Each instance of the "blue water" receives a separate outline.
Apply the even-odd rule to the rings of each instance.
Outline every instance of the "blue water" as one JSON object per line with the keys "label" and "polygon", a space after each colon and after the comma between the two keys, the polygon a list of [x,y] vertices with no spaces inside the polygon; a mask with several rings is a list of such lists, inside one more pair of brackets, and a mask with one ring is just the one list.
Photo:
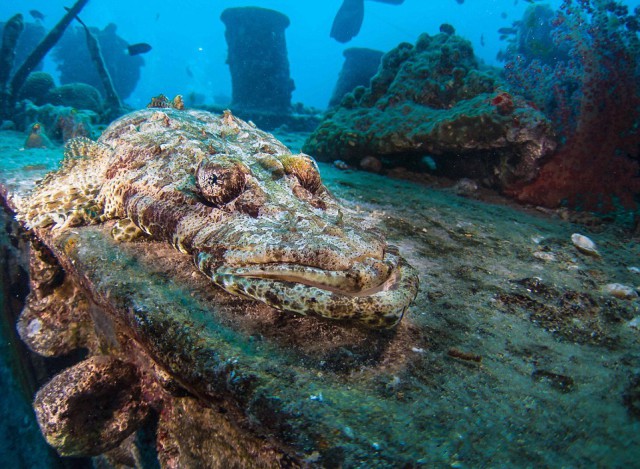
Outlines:
{"label": "blue water", "polygon": [[[234,1],[192,0],[187,2],[114,0],[101,2],[93,0],[84,8],[80,17],[89,25],[103,29],[108,23],[115,23],[120,36],[131,43],[146,42],[153,46],[152,51],[144,55],[145,65],[136,89],[126,102],[135,108],[146,105],[150,97],[162,92],[167,95],[201,93],[209,103],[217,96],[231,96],[231,82],[228,68],[225,63],[227,51],[220,14],[225,8],[241,6],[258,6],[277,10],[287,15],[292,22],[286,32],[291,74],[296,86],[292,101],[325,109],[343,62],[342,51],[348,47],[366,47],[387,51],[403,41],[414,43],[421,32],[436,34],[443,21],[452,24],[458,33],[473,42],[476,55],[487,63],[499,65],[495,56],[506,43],[499,40],[498,28],[508,26],[521,17],[529,2],[522,0],[466,0],[462,5],[453,0],[407,0],[399,6],[365,0],[365,17],[360,33],[348,44],[341,44],[328,37],[332,22],[342,0],[290,0]],[[44,27],[52,27],[64,13],[63,6],[70,6],[71,2],[59,0],[39,0],[12,2],[0,1],[0,16],[2,20],[17,12],[24,13],[26,21],[32,21],[29,10],[36,9],[45,15]],[[47,59],[45,69],[55,75],[55,64]],[[633,8],[640,0],[629,0],[626,4]],[[548,3],[554,8],[562,2],[555,0]]]}

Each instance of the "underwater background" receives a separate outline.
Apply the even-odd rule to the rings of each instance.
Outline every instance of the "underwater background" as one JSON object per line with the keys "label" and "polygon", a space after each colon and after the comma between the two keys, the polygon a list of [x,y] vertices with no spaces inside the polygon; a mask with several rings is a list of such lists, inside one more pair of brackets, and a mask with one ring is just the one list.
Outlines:
{"label": "underwater background", "polygon": [[[112,22],[117,28],[117,34],[130,44],[144,42],[153,45],[153,51],[145,55],[139,81],[127,103],[136,108],[146,105],[150,97],[162,92],[168,95],[196,93],[203,94],[205,102],[211,103],[215,96],[230,98],[231,82],[228,68],[225,63],[227,55],[223,24],[219,17],[223,10],[232,7],[255,6],[277,10],[288,16],[291,22],[286,31],[286,36],[291,75],[297,85],[292,100],[322,109],[326,107],[343,62],[342,51],[347,47],[364,47],[386,51],[403,42],[414,42],[420,33],[436,34],[442,23],[451,23],[459,34],[472,42],[477,56],[489,65],[501,65],[496,56],[506,43],[500,40],[499,28],[510,27],[513,21],[519,20],[530,3],[526,1],[494,0],[481,1],[467,0],[462,3],[452,0],[423,1],[407,0],[400,6],[372,1],[365,2],[366,13],[360,33],[345,46],[329,37],[333,20],[342,2],[337,0],[298,2],[291,1],[221,2],[196,0],[180,6],[172,2],[129,2],[89,3],[83,10],[82,18],[88,25],[102,29]],[[0,7],[1,18],[5,19],[20,11],[28,22],[36,22],[29,13],[33,8],[46,16],[42,22],[47,29],[58,21],[64,2],[44,1],[4,2]],[[49,58],[45,62],[45,71],[55,72],[55,64]],[[557,9],[561,0],[543,3]],[[631,9],[638,5],[637,1],[623,2]]]}
{"label": "underwater background", "polygon": [[[71,1],[20,0],[0,3],[0,191],[2,203],[0,322],[0,467],[42,467],[640,467],[640,45],[640,0],[366,0],[129,2],[89,0],[42,60],[25,72],[20,66],[72,6]],[[96,141],[116,118],[146,107],[172,110],[201,109],[229,119],[226,110],[272,134],[293,151],[312,155],[327,188],[369,228],[382,231],[419,274],[419,292],[399,326],[391,333],[344,328],[320,318],[280,315],[270,308],[226,299],[224,291],[209,292],[208,279],[193,276],[191,261],[158,244],[120,248],[102,239],[103,228],[84,227],[63,241],[24,231],[21,199],[62,161],[64,148],[84,137]],[[35,393],[60,372],[114,347],[119,360],[138,349],[111,345],[110,332],[84,338],[84,318],[58,337],[42,339],[26,324],[38,286],[31,254],[41,242],[80,265],[91,295],[137,305],[133,336],[146,352],[161,343],[153,359],[179,377],[175,381],[160,372],[139,391],[151,409],[124,440],[105,433],[103,446],[70,450],[63,440],[44,439],[32,408]],[[113,90],[109,87],[84,34],[97,38]],[[207,387],[212,381],[229,393],[220,397]],[[160,381],[171,398],[154,395]]]}

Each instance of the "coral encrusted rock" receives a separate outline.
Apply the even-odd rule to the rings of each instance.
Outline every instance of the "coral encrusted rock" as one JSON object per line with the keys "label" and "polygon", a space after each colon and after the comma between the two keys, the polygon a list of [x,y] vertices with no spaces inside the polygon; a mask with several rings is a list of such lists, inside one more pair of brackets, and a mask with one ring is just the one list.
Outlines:
{"label": "coral encrusted rock", "polygon": [[388,166],[417,166],[426,155],[433,159],[440,174],[453,177],[470,177],[501,189],[532,180],[536,175],[541,159],[555,148],[552,126],[544,115],[527,104],[524,100],[501,89],[498,80],[491,74],[480,70],[470,42],[453,34],[441,33],[434,36],[422,34],[414,45],[403,43],[384,55],[378,73],[372,79],[368,88],[359,87],[343,98],[340,107],[330,113],[303,146],[304,151],[324,161],[343,160],[354,167],[366,156],[377,156]]}
{"label": "coral encrusted rock", "polygon": [[138,372],[132,364],[107,356],[94,356],[72,367],[57,375],[36,394],[34,406],[39,425],[46,440],[62,455],[97,455],[115,447],[141,426],[148,412],[148,406],[140,400],[142,392]]}
{"label": "coral encrusted rock", "polygon": [[90,305],[87,297],[74,281],[68,276],[57,262],[53,254],[39,242],[32,241],[31,245],[29,266],[30,292],[17,324],[18,333],[29,349],[43,356],[63,356],[80,347],[86,347],[96,341],[89,310]]}
{"label": "coral encrusted rock", "polygon": [[53,140],[65,142],[71,138],[84,136],[85,137],[91,137],[93,133],[93,128],[99,121],[99,115],[93,111],[85,109],[79,110],[77,108],[65,106],[55,106],[51,104],[46,104],[42,106],[38,106],[27,100],[19,103],[14,116],[14,120],[19,129],[30,129],[35,122],[40,123],[44,129],[47,137]]}
{"label": "coral encrusted rock", "polygon": [[24,84],[20,90],[20,99],[28,99],[37,105],[44,105],[47,101],[48,94],[55,85],[53,77],[49,74],[45,72],[38,71],[36,72],[32,72],[27,78]]}
{"label": "coral encrusted rock", "polygon": [[85,109],[100,113],[102,110],[102,100],[99,91],[93,86],[83,83],[71,83],[54,88],[50,91],[47,97],[47,102],[56,105],[66,106],[78,109]]}

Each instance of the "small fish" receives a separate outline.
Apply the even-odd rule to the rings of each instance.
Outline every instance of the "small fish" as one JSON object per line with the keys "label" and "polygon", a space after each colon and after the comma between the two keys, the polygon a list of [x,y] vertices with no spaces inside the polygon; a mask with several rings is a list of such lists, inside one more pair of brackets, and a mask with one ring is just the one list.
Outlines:
{"label": "small fish", "polygon": [[143,54],[150,51],[152,49],[151,45],[150,45],[146,43],[137,43],[128,46],[127,49],[129,55],[132,56],[136,55]]}
{"label": "small fish", "polygon": [[41,21],[45,19],[45,15],[41,12],[37,10],[33,9],[34,10],[30,10],[29,13],[34,19],[39,20]]}
{"label": "small fish", "polygon": [[193,78],[194,75],[189,66],[187,66],[185,70],[187,75],[189,78]]}
{"label": "small fish", "polygon": [[167,108],[171,107],[171,103],[169,99],[163,94],[159,95],[151,98],[151,102],[147,105],[147,108]]}
{"label": "small fish", "polygon": [[455,1],[459,4],[463,4],[464,2],[464,0],[457,0]]}
{"label": "small fish", "polygon": [[346,43],[356,36],[360,30],[364,17],[364,0],[344,0],[344,1],[334,19],[330,33],[330,37],[342,43]]}
{"label": "small fish", "polygon": [[[364,17],[364,0],[344,0],[334,19],[330,33],[330,37],[342,43],[346,43],[358,34],[362,25]],[[373,0],[382,3],[397,5],[402,4],[405,0]]]}
{"label": "small fish", "polygon": [[480,39],[480,44],[483,48],[485,45],[485,43],[484,34],[481,34]]}
{"label": "small fish", "polygon": [[498,29],[498,33],[502,35],[514,35],[518,33],[518,29],[510,27],[502,27]]}

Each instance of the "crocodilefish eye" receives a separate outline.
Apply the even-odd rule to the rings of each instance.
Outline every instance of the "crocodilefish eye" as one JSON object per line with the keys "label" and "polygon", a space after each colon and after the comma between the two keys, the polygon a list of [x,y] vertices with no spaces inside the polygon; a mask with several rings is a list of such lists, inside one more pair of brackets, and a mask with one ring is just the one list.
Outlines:
{"label": "crocodilefish eye", "polygon": [[223,159],[217,158],[215,162],[203,160],[196,169],[195,178],[196,189],[203,198],[216,206],[220,206],[228,203],[237,197],[243,192],[246,182],[246,176],[240,163],[227,159]]}

